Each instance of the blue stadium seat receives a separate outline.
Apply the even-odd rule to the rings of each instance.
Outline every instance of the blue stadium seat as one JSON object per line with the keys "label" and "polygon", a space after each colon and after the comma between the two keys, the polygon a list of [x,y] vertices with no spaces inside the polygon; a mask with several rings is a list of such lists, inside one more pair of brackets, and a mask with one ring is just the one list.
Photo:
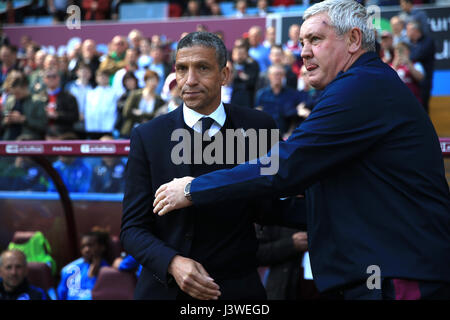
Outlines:
{"label": "blue stadium seat", "polygon": [[169,7],[168,2],[155,2],[151,3],[125,3],[120,5],[119,10],[119,20],[124,21],[140,20],[149,19],[164,19],[168,17]]}
{"label": "blue stadium seat", "polygon": [[226,2],[220,2],[219,5],[222,12],[223,16],[231,16],[235,15],[236,11],[234,7],[234,3],[232,2],[228,2],[224,1]]}

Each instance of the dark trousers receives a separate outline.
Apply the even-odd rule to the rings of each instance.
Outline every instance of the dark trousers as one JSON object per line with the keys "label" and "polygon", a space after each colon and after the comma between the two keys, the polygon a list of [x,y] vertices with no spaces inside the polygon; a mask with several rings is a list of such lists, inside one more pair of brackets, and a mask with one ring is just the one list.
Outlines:
{"label": "dark trousers", "polygon": [[369,289],[366,282],[357,283],[327,291],[322,293],[321,297],[326,300],[450,300],[450,283],[427,281],[412,280],[404,279],[386,278],[382,280],[382,284],[380,289]]}

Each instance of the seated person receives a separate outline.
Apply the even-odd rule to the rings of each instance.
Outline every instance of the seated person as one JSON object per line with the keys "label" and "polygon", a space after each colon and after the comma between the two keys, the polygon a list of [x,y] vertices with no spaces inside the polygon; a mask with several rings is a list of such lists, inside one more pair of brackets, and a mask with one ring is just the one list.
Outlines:
{"label": "seated person", "polygon": [[[91,184],[90,185],[90,191],[100,193],[124,193],[124,180],[125,166],[126,166],[121,157],[107,156],[101,157],[101,162],[93,168]],[[105,135],[99,140],[104,141],[113,140],[112,136]]]}
{"label": "seated person", "polygon": [[27,263],[25,254],[19,250],[5,250],[0,256],[0,300],[48,300],[49,298],[43,289],[30,284],[27,279]]}
{"label": "seated person", "polygon": [[109,236],[106,232],[100,231],[92,231],[85,234],[81,237],[81,257],[65,266],[61,271],[61,280],[57,288],[58,298],[61,300],[92,300],[92,290],[96,282],[100,268],[104,266],[108,266],[106,259],[109,240]]}

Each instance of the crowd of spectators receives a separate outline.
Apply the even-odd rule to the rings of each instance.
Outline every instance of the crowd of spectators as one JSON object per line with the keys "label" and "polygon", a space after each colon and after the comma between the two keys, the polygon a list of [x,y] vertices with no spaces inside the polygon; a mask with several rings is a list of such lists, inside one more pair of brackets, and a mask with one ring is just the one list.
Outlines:
{"label": "crowd of spectators", "polygon": [[[27,36],[22,37],[19,47],[13,45],[4,37],[0,49],[0,85],[2,89],[0,100],[0,138],[6,140],[111,139],[128,139],[134,126],[176,109],[182,103],[176,82],[174,70],[174,57],[177,41],[166,41],[164,36],[145,34],[139,29],[133,29],[126,35],[116,35],[109,41],[107,53],[98,52],[96,41],[87,38],[72,46],[72,50],[60,55],[49,52]],[[283,137],[287,137],[292,131],[311,111],[320,94],[305,82],[306,69],[302,69],[301,46],[299,39],[300,25],[294,24],[289,27],[288,40],[284,43],[276,43],[274,27],[270,26],[265,30],[257,25],[243,31],[241,38],[236,39],[229,53],[227,66],[231,69],[231,80],[222,88],[222,101],[240,106],[256,108],[270,114],[276,121]],[[420,23],[427,19],[425,13],[413,7],[412,0],[400,0],[402,11],[391,19],[392,32],[384,31],[378,35],[380,40],[378,46],[380,57],[393,67],[427,111],[431,90],[435,48],[427,27]],[[119,183],[110,184],[113,177],[121,177],[126,159],[118,162],[102,159],[95,162],[82,159],[62,157],[53,162],[72,192],[122,192],[123,185]],[[38,167],[27,161],[12,161],[1,165],[1,169],[7,176],[1,178],[0,186],[23,188],[27,186],[37,190],[54,190],[52,183],[45,180]],[[105,180],[109,187],[102,187],[94,179]],[[16,176],[11,178],[12,171],[22,178],[19,182]],[[81,175],[83,181],[78,183],[76,177]],[[197,30],[204,30],[204,26],[198,24]],[[30,181],[40,182],[30,187]],[[206,1],[210,5],[215,1]]]}

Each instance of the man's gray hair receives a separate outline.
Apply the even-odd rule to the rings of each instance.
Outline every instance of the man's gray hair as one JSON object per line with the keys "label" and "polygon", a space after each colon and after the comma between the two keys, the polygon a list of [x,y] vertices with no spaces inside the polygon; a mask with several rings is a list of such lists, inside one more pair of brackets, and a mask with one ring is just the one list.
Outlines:
{"label": "man's gray hair", "polygon": [[221,69],[225,67],[227,62],[227,50],[222,40],[218,36],[213,33],[207,32],[192,32],[187,35],[180,40],[177,46],[177,52],[181,49],[186,47],[201,46],[209,48],[215,48],[216,56],[218,64]]}
{"label": "man's gray hair", "polygon": [[362,47],[368,51],[375,51],[375,35],[372,23],[372,16],[368,14],[366,8],[354,0],[325,0],[325,1],[314,4],[305,11],[302,18],[305,20],[315,15],[326,12],[330,19],[332,25],[335,29],[337,35],[343,35],[355,27],[360,29],[362,33]]}

